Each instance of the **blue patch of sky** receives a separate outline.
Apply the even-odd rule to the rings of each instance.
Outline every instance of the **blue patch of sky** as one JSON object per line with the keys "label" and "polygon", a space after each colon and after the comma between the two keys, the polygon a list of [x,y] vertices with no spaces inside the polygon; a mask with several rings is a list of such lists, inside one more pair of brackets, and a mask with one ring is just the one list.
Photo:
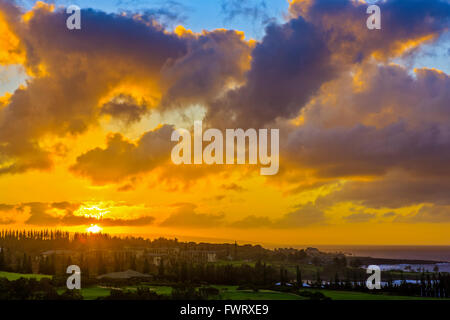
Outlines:
{"label": "blue patch of sky", "polygon": [[411,75],[414,75],[413,69],[418,68],[434,68],[442,71],[450,75],[450,32],[447,32],[442,35],[437,40],[427,44],[423,44],[420,48],[401,58],[394,59],[394,62],[399,64],[409,69]]}
{"label": "blue patch of sky", "polygon": [[[213,30],[219,28],[224,28],[244,31],[247,39],[261,39],[264,35],[264,26],[271,21],[275,21],[282,22],[289,5],[287,0],[51,0],[50,0],[45,2],[67,7],[72,4],[80,6],[82,8],[91,8],[100,10],[111,13],[115,13],[127,10],[128,11],[143,12],[148,11],[153,12],[162,9],[160,12],[171,12],[179,17],[180,21],[175,21],[180,23],[187,28],[197,32],[204,30]],[[25,8],[30,8],[34,5],[34,0],[18,0]],[[169,28],[175,26],[168,24]],[[168,17],[163,15],[163,19]]]}
{"label": "blue patch of sky", "polygon": [[27,78],[26,74],[22,66],[18,65],[9,65],[5,66],[0,64],[0,97],[4,95],[8,92],[11,93],[15,91],[21,84],[24,84]]}

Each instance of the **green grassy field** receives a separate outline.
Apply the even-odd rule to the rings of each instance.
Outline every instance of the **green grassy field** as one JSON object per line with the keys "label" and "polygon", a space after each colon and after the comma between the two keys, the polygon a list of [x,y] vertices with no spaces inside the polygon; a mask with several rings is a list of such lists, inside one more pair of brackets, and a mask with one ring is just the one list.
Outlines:
{"label": "green grassy field", "polygon": [[[304,300],[309,298],[290,293],[281,292],[270,290],[259,290],[257,293],[252,290],[237,290],[238,286],[234,286],[214,285],[212,286],[220,290],[220,298],[226,300]],[[310,289],[306,288],[302,290],[314,292],[320,292],[326,296],[334,300],[433,300],[433,298],[428,298],[401,296],[396,296],[380,293],[376,294],[348,291],[342,291],[319,289]],[[109,296],[111,288],[99,286],[94,286],[80,289],[85,300],[94,300],[100,297]],[[45,278],[50,278],[52,276],[36,274],[24,274],[5,272],[0,272],[0,278],[6,278],[11,281],[21,278],[34,278],[38,280]],[[131,286],[120,288],[127,290],[135,290],[139,287],[148,287],[153,291],[160,295],[170,295],[173,289],[168,286],[161,286],[145,284],[141,286]],[[67,289],[59,288],[57,293],[61,294]]]}
{"label": "green grassy field", "polygon": [[[257,293],[252,290],[237,290],[238,286],[231,286],[215,285],[214,287],[220,290],[220,298],[226,300],[307,300],[308,298],[294,294],[269,290],[259,290]],[[426,298],[402,296],[397,296],[385,294],[373,294],[360,292],[328,290],[322,289],[303,289],[301,290],[313,292],[320,292],[333,300],[433,300],[433,298]],[[109,295],[111,289],[106,287],[94,286],[95,287],[84,288],[80,290],[85,300],[94,300],[100,297],[104,297]],[[166,286],[144,285],[138,287],[148,287],[153,291],[160,295],[170,295],[172,291],[172,287]],[[137,290],[137,286],[129,286],[120,289],[131,290]],[[61,293],[66,290],[62,287],[57,293]]]}
{"label": "green grassy field", "polygon": [[[217,285],[212,286],[220,290],[220,294],[222,299],[227,300],[302,300],[306,298],[293,294],[289,293],[285,293],[269,290],[260,290],[257,292],[250,290],[237,290],[238,286],[222,286]],[[158,294],[163,295],[170,295],[172,291],[172,288],[167,286],[147,286],[145,285],[141,287],[147,287]],[[138,286],[130,286],[123,289],[130,290],[136,290]]]}
{"label": "green grassy field", "polygon": [[96,287],[92,287],[88,288],[83,288],[81,289],[81,293],[84,299],[87,300],[94,300],[98,298],[103,297],[109,296],[110,292],[110,289],[108,288]]}
{"label": "green grassy field", "polygon": [[[110,287],[96,286],[91,287],[81,288],[81,294],[85,300],[95,300],[95,299],[108,296],[110,293],[111,289]],[[153,291],[160,295],[170,295],[173,288],[166,286],[152,286],[142,285],[141,287],[148,287]],[[136,291],[138,286],[129,286],[127,287],[118,288],[118,289],[134,291],[135,289]],[[57,290],[60,295],[62,293],[67,289],[63,288],[60,288]]]}
{"label": "green grassy field", "polygon": [[51,279],[51,276],[47,275],[35,274],[27,274],[13,273],[0,271],[0,278],[6,278],[10,281],[13,281],[22,278],[34,278],[38,280],[39,280],[42,278],[47,278]]}
{"label": "green grassy field", "polygon": [[149,288],[150,290],[155,292],[160,295],[170,295],[172,291],[172,287],[166,286],[161,286],[147,285],[144,285],[140,286],[129,286],[124,288],[124,289],[129,290],[137,290],[138,287],[142,287]]}
{"label": "green grassy field", "polygon": [[[254,292],[251,290],[237,290],[237,286],[213,286],[221,290],[221,299],[232,300],[303,300],[307,298],[293,294],[267,290],[261,290],[258,292]],[[80,290],[85,300],[94,300],[100,297],[104,297],[109,295],[111,289],[105,287],[93,286],[95,287],[83,288]],[[148,286],[144,285],[140,287],[147,287],[158,294],[163,295],[170,295],[172,291],[172,288],[167,286]],[[121,289],[130,290],[136,290],[138,286],[128,286]],[[63,293],[66,289],[60,288],[57,293]]]}
{"label": "green grassy field", "polygon": [[[96,300],[97,298],[109,296],[110,292],[110,289],[97,286],[92,287],[82,288],[81,289],[81,295],[83,296],[84,300]],[[60,294],[64,293],[66,290],[66,288],[60,288],[56,291]]]}
{"label": "green grassy field", "polygon": [[[261,290],[258,292],[254,292],[251,290],[237,290],[237,286],[213,286],[221,290],[221,295],[223,299],[236,300],[304,300],[309,298],[289,293],[267,290]],[[320,289],[304,289],[305,291],[320,292],[333,300],[420,300],[429,299],[431,298],[426,298],[402,296],[396,296],[384,294],[373,294],[360,292],[328,290]]]}
{"label": "green grassy field", "polygon": [[[429,300],[433,298],[426,298],[407,296],[397,296],[385,294],[373,294],[360,292],[346,291],[327,290],[319,289],[304,289],[307,291],[316,292],[320,292],[333,300]],[[438,299],[441,300],[443,299]]]}
{"label": "green grassy field", "polygon": [[276,291],[268,290],[259,290],[257,293],[252,290],[237,290],[238,286],[213,286],[220,290],[222,299],[227,300],[303,300],[308,298],[303,297],[290,293],[285,293]]}

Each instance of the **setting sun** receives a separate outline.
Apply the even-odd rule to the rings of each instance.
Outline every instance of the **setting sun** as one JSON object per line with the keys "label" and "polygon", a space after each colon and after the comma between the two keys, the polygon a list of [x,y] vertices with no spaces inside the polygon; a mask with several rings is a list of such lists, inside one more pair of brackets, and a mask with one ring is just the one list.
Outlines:
{"label": "setting sun", "polygon": [[[406,308],[397,308],[403,317],[416,306],[430,317],[437,308],[420,308],[425,301],[450,299],[450,6],[450,0],[153,0],[97,0],[0,0],[0,302],[23,300],[62,301],[96,301],[102,314],[124,301],[143,301],[123,310],[125,314],[138,313],[136,306],[170,318],[246,316],[279,318],[296,313],[311,301],[311,311],[317,313],[317,305],[333,303],[333,308],[321,308],[318,312],[338,310],[343,299],[342,311],[347,311],[349,302],[390,303],[405,299]],[[17,314],[17,304],[6,304]]]}
{"label": "setting sun", "polygon": [[98,233],[102,231],[102,228],[96,225],[91,225],[91,226],[87,228],[87,231],[90,233]]}

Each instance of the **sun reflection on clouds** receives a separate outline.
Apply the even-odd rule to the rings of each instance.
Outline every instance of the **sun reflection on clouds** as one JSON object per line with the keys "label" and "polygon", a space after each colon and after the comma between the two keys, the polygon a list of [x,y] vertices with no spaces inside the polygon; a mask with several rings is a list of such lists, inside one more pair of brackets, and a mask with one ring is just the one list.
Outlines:
{"label": "sun reflection on clouds", "polygon": [[110,213],[110,211],[108,207],[105,208],[103,203],[96,204],[92,204],[86,203],[81,206],[77,211],[77,215],[81,215],[87,218],[95,218],[99,220],[103,218],[104,215]]}

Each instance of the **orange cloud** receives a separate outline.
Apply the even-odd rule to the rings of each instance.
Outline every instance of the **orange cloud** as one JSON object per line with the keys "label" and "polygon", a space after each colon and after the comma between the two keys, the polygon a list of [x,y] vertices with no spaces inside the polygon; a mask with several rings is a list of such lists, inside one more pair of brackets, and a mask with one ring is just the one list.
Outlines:
{"label": "orange cloud", "polygon": [[19,39],[17,35],[13,33],[6,18],[6,16],[0,9],[0,65],[19,64],[23,64],[25,61],[25,52]]}
{"label": "orange cloud", "polygon": [[24,22],[28,22],[33,19],[36,11],[42,11],[53,12],[55,9],[55,5],[53,4],[48,4],[42,1],[37,1],[32,9],[22,15],[22,18]]}
{"label": "orange cloud", "polygon": [[94,184],[102,184],[118,182],[127,178],[132,177],[140,173],[147,172],[159,165],[170,160],[170,149],[171,151],[170,137],[174,128],[171,126],[166,125],[146,133],[135,143],[127,141],[119,134],[109,135],[107,142],[107,146],[105,149],[97,148],[89,151],[77,158],[77,162],[71,167],[71,171],[82,176],[89,177]]}

